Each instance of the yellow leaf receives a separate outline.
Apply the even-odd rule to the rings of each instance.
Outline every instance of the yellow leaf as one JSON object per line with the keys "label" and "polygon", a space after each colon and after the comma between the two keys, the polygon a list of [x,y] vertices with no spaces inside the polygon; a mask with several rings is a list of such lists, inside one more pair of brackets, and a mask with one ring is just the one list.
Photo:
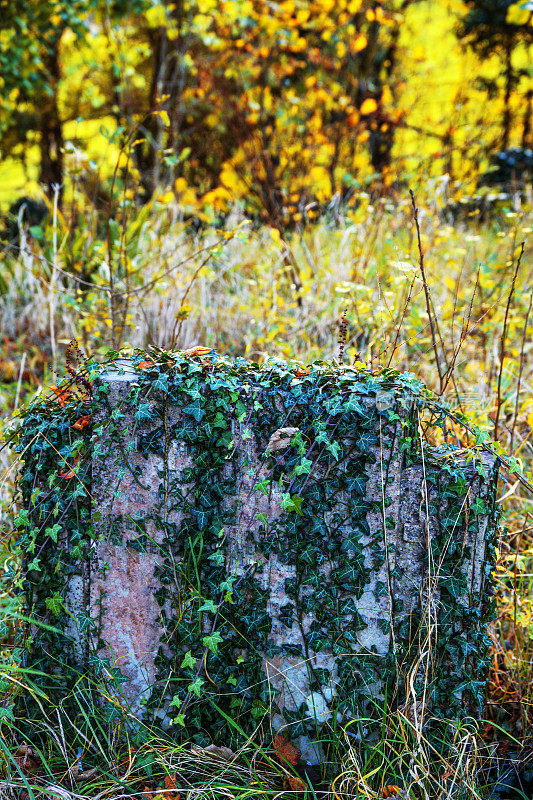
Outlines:
{"label": "yellow leaf", "polygon": [[336,46],[336,54],[339,58],[343,58],[346,52],[346,46],[344,42],[340,41],[339,41]]}
{"label": "yellow leaf", "polygon": [[531,15],[530,11],[524,3],[517,2],[510,5],[507,10],[506,23],[512,25],[532,25]]}
{"label": "yellow leaf", "polygon": [[413,48],[411,54],[413,59],[416,61],[422,62],[426,60],[426,50],[422,45],[418,45]]}
{"label": "yellow leaf", "polygon": [[362,104],[359,112],[363,115],[368,115],[376,111],[378,107],[377,101],[373,98],[367,98]]}
{"label": "yellow leaf", "polygon": [[368,41],[366,37],[362,34],[359,34],[350,44],[351,51],[355,53],[363,50],[367,47]]}
{"label": "yellow leaf", "polygon": [[167,204],[171,202],[175,199],[174,193],[170,190],[168,191],[163,193],[158,197],[158,201],[164,204]]}
{"label": "yellow leaf", "polygon": [[150,7],[146,12],[145,16],[148,24],[150,28],[163,27],[166,25],[167,19],[165,8],[162,4],[158,4]]}

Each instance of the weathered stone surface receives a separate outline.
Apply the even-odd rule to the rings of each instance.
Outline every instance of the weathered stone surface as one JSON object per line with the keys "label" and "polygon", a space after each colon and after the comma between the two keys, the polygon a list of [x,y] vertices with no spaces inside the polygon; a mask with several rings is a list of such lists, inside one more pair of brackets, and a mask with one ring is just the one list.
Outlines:
{"label": "weathered stone surface", "polygon": [[[166,651],[175,608],[167,597],[161,605],[156,596],[163,586],[157,572],[162,563],[163,530],[152,522],[155,515],[178,525],[182,518],[169,499],[169,488],[178,484],[185,493],[193,488],[186,481],[186,470],[194,464],[191,452],[183,442],[164,435],[181,417],[179,406],[166,406],[164,420],[139,426],[125,398],[137,378],[126,362],[126,374],[108,373],[100,378],[109,385],[108,406],[95,421],[105,424],[114,410],[124,429],[121,441],[104,436],[104,455],[93,457],[92,498],[97,534],[86,574],[70,578],[68,602],[73,611],[89,609],[92,617],[99,620],[99,636],[105,647],[98,652],[129,679],[120,686],[121,702],[139,717],[157,679],[155,657],[161,645]],[[426,619],[431,636],[435,635],[440,599],[436,581],[441,565],[432,561],[432,540],[439,535],[440,494],[448,474],[440,474],[436,485],[421,465],[405,466],[405,455],[400,444],[402,424],[412,410],[408,401],[400,403],[393,397],[386,399],[398,418],[392,431],[378,430],[366,464],[367,530],[359,536],[367,581],[360,597],[338,596],[344,605],[335,621],[340,632],[358,613],[365,627],[358,631],[353,650],[342,655],[341,660],[368,656],[377,666],[367,682],[362,676],[360,689],[370,702],[384,698],[378,660],[397,656],[401,623],[416,612]],[[317,615],[306,607],[305,599],[315,593],[318,587],[299,582],[296,564],[284,561],[275,551],[266,556],[261,545],[265,532],[260,515],[265,515],[271,526],[281,517],[282,490],[270,478],[264,453],[259,450],[253,430],[242,420],[232,422],[234,453],[221,477],[235,480],[235,496],[227,500],[235,505],[235,523],[224,531],[226,571],[238,579],[253,570],[259,586],[268,593],[267,610],[272,622],[268,641],[279,649],[293,644],[303,655],[281,653],[263,656],[263,680],[275,692],[278,711],[270,720],[275,729],[287,725],[282,712],[307,708],[310,721],[325,722],[336,713],[334,703],[339,677],[339,655],[330,647],[315,649],[307,642]],[[478,596],[485,580],[485,530],[489,522],[489,498],[492,488],[492,459],[483,456],[487,479],[477,473],[477,461],[463,464],[469,488],[464,502],[470,506],[476,498],[487,500],[487,509],[475,531],[460,526],[452,533],[460,542],[455,567],[469,577],[470,594],[456,599],[466,607],[473,596]],[[324,518],[332,531],[340,522],[342,535],[350,536],[350,492],[341,492]],[[270,431],[271,450],[281,458],[297,428]],[[345,567],[341,556],[334,554],[319,567],[325,588],[331,583],[332,573]],[[321,751],[306,734],[296,737],[308,761],[320,761]],[[142,454],[140,439],[161,430],[160,453]],[[335,469],[345,470],[351,456],[357,457],[356,439],[342,441],[347,456]],[[76,633],[75,657],[81,662],[87,656],[86,634]],[[313,670],[328,669],[330,680],[317,691],[313,686]],[[298,614],[293,614],[294,600],[287,593],[287,580],[298,583]],[[187,594],[179,580],[169,590],[177,597]],[[262,480],[270,481],[267,495],[253,488]],[[316,468],[312,478],[320,483],[322,467]],[[164,708],[158,716],[167,724]],[[432,476],[439,473],[432,464]],[[463,558],[466,546],[470,555]]]}

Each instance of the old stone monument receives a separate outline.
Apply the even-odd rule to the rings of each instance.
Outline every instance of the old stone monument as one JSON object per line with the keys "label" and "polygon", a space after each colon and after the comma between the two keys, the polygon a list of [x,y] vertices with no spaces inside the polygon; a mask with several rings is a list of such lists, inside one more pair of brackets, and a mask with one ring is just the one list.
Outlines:
{"label": "old stone monument", "polygon": [[[474,449],[457,451],[442,434],[442,412],[432,406],[414,377],[317,364],[303,369],[272,360],[263,366],[228,361],[199,348],[189,353],[139,355],[92,370],[92,384],[65,389],[62,405],[56,397],[30,410],[24,424],[29,442],[38,419],[54,449],[30,447],[24,459],[31,481],[23,475],[22,486],[32,535],[48,549],[47,581],[28,564],[27,584],[35,610],[64,630],[61,637],[36,630],[33,658],[42,668],[54,661],[77,678],[88,670],[130,719],[151,722],[201,743],[224,741],[238,729],[265,739],[280,730],[298,744],[308,762],[321,761],[329,730],[349,722],[350,734],[361,740],[382,715],[383,704],[402,707],[423,726],[435,717],[461,717],[482,707],[494,532],[494,500],[497,472],[493,458]],[[50,535],[50,511],[56,503],[57,546]],[[57,481],[49,480],[54,461]]]}

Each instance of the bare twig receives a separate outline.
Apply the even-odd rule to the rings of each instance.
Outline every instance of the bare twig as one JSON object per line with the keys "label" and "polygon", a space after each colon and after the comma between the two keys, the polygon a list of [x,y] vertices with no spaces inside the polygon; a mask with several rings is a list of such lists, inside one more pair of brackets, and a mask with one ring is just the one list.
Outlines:
{"label": "bare twig", "polygon": [[347,312],[345,308],[344,310],[339,324],[338,339],[338,359],[340,365],[342,363],[347,337]]}
{"label": "bare twig", "polygon": [[516,425],[517,423],[519,399],[520,395],[521,383],[525,361],[524,354],[527,332],[528,323],[533,304],[533,290],[530,296],[529,304],[524,323],[521,345],[519,367],[519,373],[517,383],[515,403],[514,416],[511,432],[509,450],[512,455],[513,449]]}
{"label": "bare twig", "polygon": [[497,389],[497,404],[496,415],[494,425],[494,439],[497,439],[500,414],[502,405],[501,392],[501,386],[503,373],[505,354],[505,343],[507,331],[508,320],[510,308],[514,292],[517,277],[525,247],[524,240],[521,244],[521,249],[516,264],[506,306],[504,321],[500,343],[500,359]]}
{"label": "bare twig", "polygon": [[55,297],[55,290],[57,277],[58,267],[57,236],[57,217],[59,193],[61,188],[59,184],[53,184],[54,195],[53,202],[53,249],[52,272],[49,290],[49,314],[50,336],[52,360],[52,372],[54,384],[57,382],[57,358],[55,328],[55,310],[56,306]]}
{"label": "bare twig", "polygon": [[443,384],[443,377],[441,368],[435,329],[432,313],[431,300],[424,267],[424,257],[421,240],[420,228],[418,218],[418,209],[416,205],[413,189],[409,189],[410,193],[417,235],[419,258],[419,264],[424,290],[426,305],[426,309],[429,321],[431,333],[433,349],[435,355],[436,365],[439,377],[440,387],[440,391],[442,394]]}

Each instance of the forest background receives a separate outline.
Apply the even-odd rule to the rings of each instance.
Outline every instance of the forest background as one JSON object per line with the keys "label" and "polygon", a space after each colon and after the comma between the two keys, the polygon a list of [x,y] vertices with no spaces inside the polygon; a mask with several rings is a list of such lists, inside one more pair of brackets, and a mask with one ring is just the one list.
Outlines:
{"label": "forest background", "polygon": [[[304,361],[338,358],[340,329],[345,363],[410,370],[497,441],[500,452],[512,457],[501,487],[503,532],[497,568],[499,616],[492,629],[493,666],[484,732],[487,742],[507,731],[526,744],[532,741],[533,641],[531,498],[515,475],[531,476],[533,452],[533,403],[531,226],[533,154],[533,2],[499,0],[181,0],[0,0],[0,240],[0,396],[5,437],[9,436],[21,404],[60,380],[66,344],[76,338],[86,356],[135,347],[187,348],[198,344],[259,361],[274,356]],[[3,566],[8,573],[18,558],[8,536],[14,525],[13,460],[2,448]],[[532,752],[521,748],[521,775]]]}

